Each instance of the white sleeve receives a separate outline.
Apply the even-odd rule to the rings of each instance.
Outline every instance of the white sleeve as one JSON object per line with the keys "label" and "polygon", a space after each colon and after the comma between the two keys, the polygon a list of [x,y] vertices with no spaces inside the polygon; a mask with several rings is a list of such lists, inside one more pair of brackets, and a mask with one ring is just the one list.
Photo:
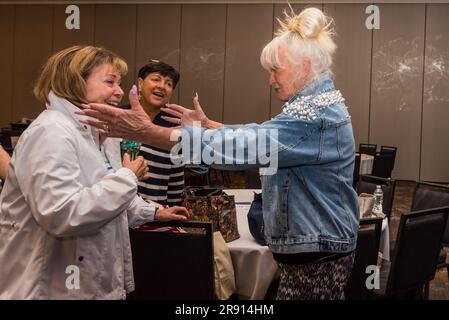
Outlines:
{"label": "white sleeve", "polygon": [[143,224],[154,220],[155,206],[147,202],[140,197],[136,195],[127,210],[128,221],[129,227],[136,227]]}
{"label": "white sleeve", "polygon": [[136,195],[137,187],[137,178],[131,170],[124,168],[118,170],[105,176],[98,182],[88,187],[81,183],[80,178],[91,173],[83,172],[80,165],[78,154],[83,152],[78,149],[78,143],[67,130],[55,124],[51,127],[38,126],[31,128],[22,134],[20,146],[15,151],[20,160],[15,163],[15,171],[19,185],[34,217],[39,225],[51,234],[62,237],[90,235],[97,232],[106,224],[126,210]]}

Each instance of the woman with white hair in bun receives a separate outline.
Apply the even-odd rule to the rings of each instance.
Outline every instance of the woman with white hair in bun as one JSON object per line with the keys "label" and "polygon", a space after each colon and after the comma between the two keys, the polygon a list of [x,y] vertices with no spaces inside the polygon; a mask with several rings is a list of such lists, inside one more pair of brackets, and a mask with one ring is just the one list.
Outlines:
{"label": "woman with white hair in bun", "polygon": [[[277,299],[344,299],[344,290],[353,265],[359,219],[357,195],[352,187],[355,147],[350,117],[341,94],[334,86],[331,76],[332,59],[336,46],[332,38],[331,23],[321,10],[309,7],[298,14],[286,15],[276,36],[263,50],[261,56],[261,64],[270,74],[269,81],[279,99],[285,102],[281,114],[261,124],[249,124],[240,126],[238,135],[224,134],[229,127],[207,118],[198,101],[198,97],[194,97],[194,110],[171,104],[163,110],[176,117],[167,119],[183,125],[182,146],[193,141],[193,121],[201,121],[202,151],[213,152],[216,163],[233,163],[220,166],[230,170],[262,167],[261,156],[277,157],[278,165],[274,174],[262,176],[264,231],[265,238],[280,268],[280,281]],[[157,127],[144,117],[132,90],[130,97],[133,106],[132,110],[115,110],[104,105],[89,105],[84,112],[103,121],[90,120],[90,124],[101,128],[105,121],[110,122],[108,135],[130,137],[156,145],[165,146],[172,144],[169,137],[173,130]],[[233,145],[235,136],[247,136],[246,143],[238,145],[245,149],[230,153],[225,151],[225,146]],[[263,133],[271,132],[268,141],[276,147],[271,154],[261,154],[268,148],[254,148],[267,140]],[[244,157],[250,151],[258,153],[252,157]],[[189,148],[192,160],[196,148]],[[129,125],[131,118],[136,130]],[[204,139],[213,136],[213,141]],[[183,149],[184,157],[188,153]]]}

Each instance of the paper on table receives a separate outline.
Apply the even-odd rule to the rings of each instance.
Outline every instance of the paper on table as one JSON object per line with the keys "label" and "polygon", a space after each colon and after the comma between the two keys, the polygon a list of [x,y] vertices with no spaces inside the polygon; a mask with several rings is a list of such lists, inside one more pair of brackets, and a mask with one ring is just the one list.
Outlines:
{"label": "paper on table", "polygon": [[360,218],[361,218],[367,215],[371,215],[374,203],[374,197],[372,194],[362,193],[361,193],[358,198],[359,205],[360,209]]}

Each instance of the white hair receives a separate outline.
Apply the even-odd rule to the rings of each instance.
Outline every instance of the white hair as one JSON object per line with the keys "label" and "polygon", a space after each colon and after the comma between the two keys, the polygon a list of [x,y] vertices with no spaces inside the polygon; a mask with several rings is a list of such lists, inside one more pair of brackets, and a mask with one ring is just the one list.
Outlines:
{"label": "white hair", "polygon": [[331,73],[332,60],[336,45],[332,38],[333,34],[332,26],[333,20],[325,16],[323,12],[316,8],[307,8],[297,15],[294,14],[293,9],[291,16],[284,11],[285,21],[278,20],[281,26],[273,40],[265,46],[261,54],[260,60],[263,67],[269,71],[280,67],[279,55],[278,51],[281,46],[286,49],[286,54],[290,61],[294,65],[299,65],[302,61],[301,57],[307,56],[311,62],[311,71],[314,78],[325,72]]}

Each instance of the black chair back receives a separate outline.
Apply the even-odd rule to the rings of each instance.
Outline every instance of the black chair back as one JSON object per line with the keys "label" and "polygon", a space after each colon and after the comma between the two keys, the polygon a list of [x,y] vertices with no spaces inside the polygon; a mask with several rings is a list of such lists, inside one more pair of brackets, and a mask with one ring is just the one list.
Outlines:
{"label": "black chair back", "polygon": [[153,226],[168,227],[197,228],[200,233],[182,233],[130,230],[130,237],[132,252],[135,286],[135,291],[128,296],[129,299],[185,300],[193,300],[213,299],[214,293],[213,238],[211,222],[171,222],[154,222],[147,224]]}
{"label": "black chair back", "polygon": [[[432,183],[419,182],[416,186],[414,193],[412,205],[412,211],[434,208],[445,206],[449,206],[449,186]],[[449,222],[448,220],[443,238],[443,244],[447,246],[449,245]]]}
{"label": "black chair back", "polygon": [[353,186],[355,190],[359,180],[360,172],[360,171],[361,153],[356,153],[355,158],[354,166],[353,179]]}
{"label": "black chair back", "polygon": [[359,153],[362,154],[375,155],[377,150],[377,144],[368,144],[360,143],[359,146]]}
{"label": "black chair back", "polygon": [[259,171],[258,169],[251,169],[245,171],[246,184],[246,188],[249,189],[261,189],[261,181]]}
{"label": "black chair back", "polygon": [[433,279],[437,265],[440,248],[444,230],[447,220],[449,212],[449,206],[440,208],[417,211],[403,214],[400,221],[397,239],[392,258],[392,261],[386,288],[386,294],[393,294],[407,291],[412,289],[421,288],[428,282]]}
{"label": "black chair back", "polygon": [[360,175],[359,181],[357,185],[357,194],[359,195],[363,193],[373,194],[375,190],[377,185],[381,185],[383,193],[383,212],[390,220],[393,204],[396,185],[396,180],[388,178],[377,177],[372,175]]}
{"label": "black chair back", "polygon": [[387,153],[392,155],[393,159],[393,168],[394,170],[394,165],[397,151],[397,147],[391,146],[386,146],[382,145],[380,151],[380,152],[385,154]]}
{"label": "black chair back", "polygon": [[366,272],[368,266],[377,265],[378,256],[382,225],[382,218],[378,217],[374,218],[364,218],[360,220],[354,263],[352,271],[345,289],[345,298],[348,300],[354,300],[367,299],[371,292],[366,288],[366,280],[368,276]]}
{"label": "black chair back", "polygon": [[395,159],[392,153],[387,153],[379,152],[374,155],[374,158],[372,174],[372,175],[385,178],[390,178],[394,167],[394,161]]}
{"label": "black chair back", "polygon": [[12,148],[11,139],[10,135],[8,135],[4,133],[0,133],[0,143],[4,149],[10,149]]}

